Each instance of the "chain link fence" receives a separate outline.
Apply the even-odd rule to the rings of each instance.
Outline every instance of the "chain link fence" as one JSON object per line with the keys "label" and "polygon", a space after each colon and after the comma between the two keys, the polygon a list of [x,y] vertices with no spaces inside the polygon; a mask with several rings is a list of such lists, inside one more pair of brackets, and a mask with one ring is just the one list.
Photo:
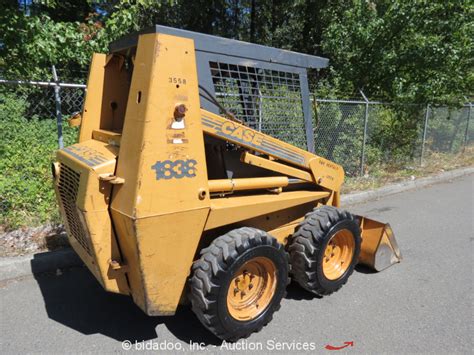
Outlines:
{"label": "chain link fence", "polygon": [[0,93],[4,95],[12,95],[28,103],[27,112],[27,116],[36,116],[40,118],[56,118],[56,101],[54,87],[59,87],[59,96],[61,104],[61,112],[67,116],[82,110],[85,97],[85,90],[86,86],[83,84],[73,84],[49,82],[23,81],[0,80]]}
{"label": "chain link fence", "polygon": [[[313,128],[315,144],[315,153],[342,165],[349,176],[363,176],[370,172],[371,167],[380,165],[403,166],[423,163],[423,159],[434,153],[460,154],[473,142],[474,130],[472,103],[457,108],[449,107],[436,107],[428,105],[401,105],[369,101],[363,96],[364,100],[342,100],[317,98],[313,96]],[[82,110],[86,88],[84,84],[72,84],[55,82],[14,81],[0,80],[0,94],[14,95],[28,103],[27,114],[42,119],[58,119],[57,105],[59,104],[59,113],[65,117]],[[302,145],[305,140],[304,127],[300,127],[295,131],[294,123],[297,119],[293,113],[300,112],[299,108],[289,114],[287,124],[272,124],[272,118],[265,112],[273,112],[262,103],[261,115],[255,128],[293,144]],[[59,97],[55,96],[55,87],[58,91]],[[58,122],[63,121],[61,116]]]}
{"label": "chain link fence", "polygon": [[472,107],[468,105],[459,109],[455,109],[447,107],[428,107],[428,117],[426,123],[426,133],[423,142],[424,147],[423,152],[432,152],[451,153],[455,154],[464,150],[469,143],[472,143],[474,136],[474,128],[471,121],[472,117]]}
{"label": "chain link fence", "polygon": [[434,153],[458,154],[463,152],[473,141],[474,132],[472,118],[472,103],[457,108],[449,107],[433,107],[429,105],[413,105],[407,104],[401,105],[369,101],[321,99],[316,99],[315,128],[315,153],[334,161],[343,166],[348,176],[363,176],[369,173],[371,167],[386,165],[394,167],[412,166],[418,164],[422,165],[425,158]]}
{"label": "chain link fence", "polygon": [[347,173],[351,174],[357,171],[361,163],[364,137],[365,115],[365,105],[358,102],[339,100],[322,100],[315,99],[316,104],[314,129],[315,133],[315,153],[330,160],[342,165]]}

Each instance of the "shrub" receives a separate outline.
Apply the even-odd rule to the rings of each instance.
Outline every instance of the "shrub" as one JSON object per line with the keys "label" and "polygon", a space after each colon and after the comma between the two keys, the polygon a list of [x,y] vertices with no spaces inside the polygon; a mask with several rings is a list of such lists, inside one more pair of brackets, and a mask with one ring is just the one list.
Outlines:
{"label": "shrub", "polygon": [[[10,93],[0,93],[0,169],[1,173],[0,186],[0,224],[4,230],[13,229],[25,226],[34,226],[42,223],[59,221],[58,211],[51,180],[51,166],[57,146],[57,133],[56,122],[54,118],[41,119],[37,117],[24,117],[28,106],[27,102]],[[65,145],[74,143],[77,135],[77,129],[71,128],[64,124],[64,139]]]}

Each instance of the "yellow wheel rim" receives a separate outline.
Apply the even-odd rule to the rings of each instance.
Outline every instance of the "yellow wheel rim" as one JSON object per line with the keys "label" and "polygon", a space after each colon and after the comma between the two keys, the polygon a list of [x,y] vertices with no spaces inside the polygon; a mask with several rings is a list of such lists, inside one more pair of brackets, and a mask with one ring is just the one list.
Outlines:
{"label": "yellow wheel rim", "polygon": [[227,307],[230,314],[233,318],[242,321],[247,321],[253,319],[263,312],[270,303],[275,292],[277,281],[275,265],[271,260],[265,257],[257,257],[246,262],[234,275],[229,286],[227,297]]}
{"label": "yellow wheel rim", "polygon": [[325,249],[322,264],[323,273],[326,278],[330,280],[335,280],[341,277],[346,272],[350,265],[354,254],[355,244],[353,235],[348,229],[343,229],[334,234],[329,241]]}

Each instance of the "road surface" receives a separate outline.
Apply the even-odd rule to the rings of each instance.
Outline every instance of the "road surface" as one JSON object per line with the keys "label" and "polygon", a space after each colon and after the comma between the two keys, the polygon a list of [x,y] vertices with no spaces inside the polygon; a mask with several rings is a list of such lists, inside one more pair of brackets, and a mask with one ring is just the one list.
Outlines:
{"label": "road surface", "polygon": [[[236,350],[256,350],[260,353],[303,353],[305,348],[314,353],[328,353],[324,346],[348,346],[340,352],[355,353],[471,353],[473,346],[473,195],[474,175],[452,181],[390,196],[382,200],[351,206],[350,211],[391,223],[404,258],[403,262],[377,274],[359,267],[341,291],[319,300],[292,284],[273,321],[259,333],[234,345]],[[146,317],[128,297],[105,293],[86,269],[76,268],[52,274],[45,274],[0,283],[1,322],[0,333],[0,353],[36,352],[51,353],[81,352],[128,353],[123,349],[131,346],[133,350],[150,349],[169,349],[168,353],[190,350],[190,344],[202,353],[214,353],[233,349],[231,344],[223,344],[204,329],[188,308],[181,309],[175,317]]]}

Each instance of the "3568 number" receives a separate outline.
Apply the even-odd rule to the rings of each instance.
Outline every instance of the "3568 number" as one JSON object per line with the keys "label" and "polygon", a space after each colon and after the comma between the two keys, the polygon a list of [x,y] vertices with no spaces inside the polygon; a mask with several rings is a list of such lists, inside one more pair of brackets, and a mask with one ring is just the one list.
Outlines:
{"label": "3568 number", "polygon": [[172,161],[170,160],[158,161],[151,167],[156,173],[156,180],[166,179],[165,180],[176,178],[176,179],[187,178],[192,178],[196,176],[196,166],[197,162],[193,159],[186,160],[178,160]]}
{"label": "3568 number", "polygon": [[185,78],[173,77],[169,77],[168,80],[169,83],[176,84],[181,84],[186,85],[186,80]]}

